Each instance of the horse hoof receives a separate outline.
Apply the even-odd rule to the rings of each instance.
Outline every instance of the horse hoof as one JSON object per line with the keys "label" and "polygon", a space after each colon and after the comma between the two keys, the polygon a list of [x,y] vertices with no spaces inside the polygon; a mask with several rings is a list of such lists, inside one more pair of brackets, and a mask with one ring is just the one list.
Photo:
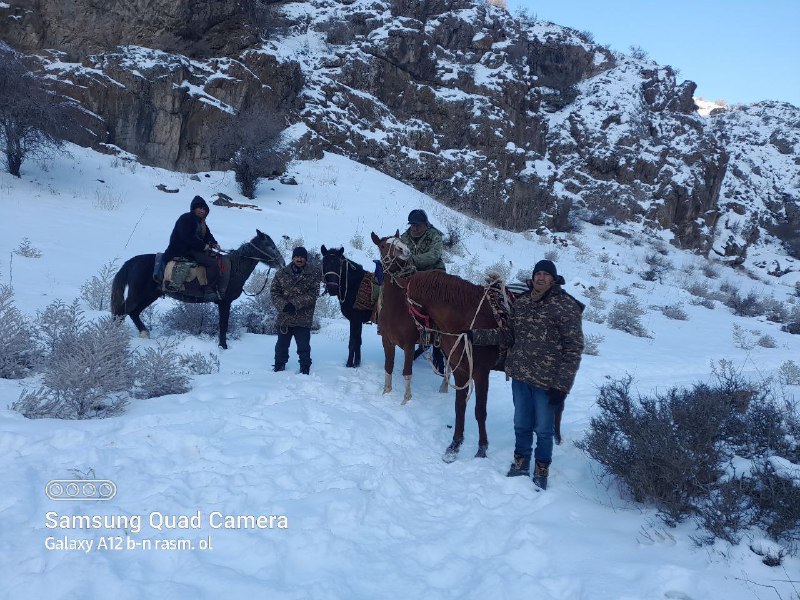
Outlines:
{"label": "horse hoof", "polygon": [[228,348],[227,344],[220,344],[219,347],[224,350],[227,350]]}
{"label": "horse hoof", "polygon": [[411,396],[406,396],[408,397],[404,397],[403,401],[401,402],[401,406],[405,405],[411,400]]}
{"label": "horse hoof", "polygon": [[475,458],[486,458],[487,456],[487,450],[488,446],[479,446],[479,448],[475,455]]}
{"label": "horse hoof", "polygon": [[355,365],[350,361],[349,360],[346,364],[346,367],[349,368],[354,368]]}
{"label": "horse hoof", "polygon": [[392,392],[392,388],[388,387],[390,388],[385,387],[383,390],[383,395],[388,394]]}
{"label": "horse hoof", "polygon": [[555,445],[561,445],[562,441],[562,439],[560,435],[558,435],[554,436]]}
{"label": "horse hoof", "polygon": [[150,339],[149,331],[147,330],[143,330],[139,332],[139,337],[143,339]]}
{"label": "horse hoof", "polygon": [[455,462],[457,459],[458,453],[458,449],[454,450],[450,448],[448,448],[445,453],[442,459],[445,463],[449,464]]}

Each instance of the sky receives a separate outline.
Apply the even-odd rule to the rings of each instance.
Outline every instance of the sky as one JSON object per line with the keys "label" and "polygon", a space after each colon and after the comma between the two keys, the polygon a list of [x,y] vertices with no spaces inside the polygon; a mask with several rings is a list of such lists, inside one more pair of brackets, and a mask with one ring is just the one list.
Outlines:
{"label": "sky", "polygon": [[[460,227],[463,246],[446,256],[448,271],[479,282],[489,266],[515,275],[549,252],[567,281],[567,290],[601,315],[630,293],[647,310],[640,321],[650,337],[635,337],[585,317],[584,332],[597,346],[597,355],[584,355],[563,416],[564,444],[555,447],[547,492],[537,492],[529,479],[505,477],[514,449],[512,390],[501,372],[491,375],[487,427],[490,442],[487,459],[473,459],[478,441],[470,400],[462,455],[451,465],[440,460],[453,435],[453,396],[438,393],[439,380],[421,358],[414,364],[411,401],[402,406],[404,386],[396,366],[392,392],[384,395],[383,350],[374,326],[365,326],[361,368],[346,369],[348,326],[333,298],[319,299],[320,330],[313,335],[311,376],[299,375],[294,345],[285,372],[272,373],[275,335],[229,335],[229,350],[220,351],[213,336],[179,337],[179,352],[218,355],[220,372],[192,377],[190,392],[131,402],[122,416],[90,421],[29,420],[7,407],[40,380],[0,380],[0,578],[2,599],[277,598],[285,599],[484,598],[558,600],[761,599],[794,597],[800,557],[785,556],[782,569],[767,567],[748,546],[778,549],[756,532],[743,544],[696,547],[694,522],[666,528],[651,506],[634,503],[617,485],[599,477],[599,466],[576,447],[596,412],[600,385],[629,373],[642,394],[708,379],[712,363],[726,358],[747,377],[768,378],[790,357],[800,356],[800,338],[763,319],[737,317],[717,302],[712,310],[692,303],[686,285],[702,279],[711,290],[726,284],[787,300],[798,274],[762,281],[728,268],[715,280],[703,279],[704,258],[659,244],[672,266],[660,284],[639,276],[654,239],[633,240],[590,225],[563,246],[550,238],[505,232],[471,220],[377,171],[335,155],[291,164],[295,185],[263,184],[252,202],[239,196],[232,172],[201,173],[198,180],[71,146],[69,158],[25,162],[21,179],[0,172],[0,285],[13,285],[15,306],[30,319],[58,298],[69,304],[108,261],[164,249],[173,224],[197,193],[209,200],[220,192],[256,208],[211,207],[208,223],[223,248],[237,247],[262,229],[288,253],[295,244],[345,246],[345,255],[366,266],[376,254],[369,233],[387,235],[403,227],[410,209],[423,207],[435,225]],[[49,481],[79,478],[113,481],[117,491],[112,500],[59,502],[44,495]],[[139,339],[127,320],[133,349],[154,349],[170,335],[159,319],[175,303],[160,299],[151,322],[152,340]],[[220,528],[223,516],[287,517],[272,529]],[[94,529],[70,529],[71,516],[118,518]],[[667,319],[661,307],[682,304],[687,320]],[[776,348],[748,343],[766,335],[773,337]],[[105,315],[78,301],[90,321]],[[15,254],[25,241],[40,253]],[[64,542],[83,541],[79,549],[59,549]],[[175,542],[173,550],[155,550],[155,543]],[[160,184],[180,192],[165,194],[155,187]]]}
{"label": "sky", "polygon": [[583,31],[593,32],[596,43],[610,45],[613,50],[627,52],[631,45],[643,48],[654,61],[680,69],[680,79],[688,79],[697,83],[696,95],[708,100],[724,100],[729,104],[748,103],[764,100],[781,100],[800,107],[800,3],[796,0],[707,0],[700,2],[692,0],[665,2],[654,0],[571,0],[560,2],[547,2],[539,0],[506,0],[513,15],[522,7],[532,16]]}

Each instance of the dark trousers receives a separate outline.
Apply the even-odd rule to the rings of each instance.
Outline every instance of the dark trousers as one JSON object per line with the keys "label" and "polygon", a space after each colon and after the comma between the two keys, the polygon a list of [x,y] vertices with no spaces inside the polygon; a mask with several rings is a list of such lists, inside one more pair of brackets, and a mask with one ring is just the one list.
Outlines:
{"label": "dark trousers", "polygon": [[213,257],[204,251],[190,251],[191,259],[206,268],[207,284],[209,289],[215,289],[220,276],[219,266],[216,257]]}
{"label": "dark trousers", "polygon": [[311,350],[310,345],[311,328],[303,327],[295,326],[297,327],[289,327],[285,334],[282,329],[278,333],[277,341],[275,347],[275,366],[283,366],[287,363],[289,356],[289,347],[293,336],[297,347],[297,352],[301,369],[307,371],[312,363],[310,354]]}

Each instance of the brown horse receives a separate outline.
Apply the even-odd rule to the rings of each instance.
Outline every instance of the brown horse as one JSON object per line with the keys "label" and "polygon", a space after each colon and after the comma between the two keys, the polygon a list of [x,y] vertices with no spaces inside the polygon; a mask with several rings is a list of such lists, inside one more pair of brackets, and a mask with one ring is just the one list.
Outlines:
{"label": "brown horse", "polygon": [[409,313],[404,290],[400,280],[414,272],[410,250],[399,240],[399,229],[395,235],[380,238],[372,231],[371,238],[378,247],[385,276],[380,299],[377,320],[379,332],[382,338],[385,358],[385,378],[384,393],[392,392],[392,376],[395,358],[395,346],[400,347],[404,353],[403,375],[405,384],[403,405],[411,399],[412,364],[414,359],[414,350],[419,337],[419,332],[414,321]]}
{"label": "brown horse", "polygon": [[488,299],[488,288],[473,284],[456,276],[436,271],[429,271],[412,274],[405,282],[408,301],[420,318],[431,317],[430,327],[440,334],[441,347],[454,377],[456,390],[455,407],[455,428],[452,442],[448,447],[443,458],[446,463],[455,460],[463,442],[466,406],[471,389],[476,393],[475,415],[479,431],[479,447],[475,457],[485,457],[488,446],[488,438],[486,430],[487,402],[490,371],[502,369],[500,348],[496,346],[473,346],[462,332],[470,329],[497,328],[498,324]]}

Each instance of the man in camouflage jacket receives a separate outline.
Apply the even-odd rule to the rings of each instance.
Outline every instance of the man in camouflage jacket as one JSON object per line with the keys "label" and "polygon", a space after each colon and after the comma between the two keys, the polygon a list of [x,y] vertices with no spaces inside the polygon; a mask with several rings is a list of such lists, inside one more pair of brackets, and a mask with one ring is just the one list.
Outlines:
{"label": "man in camouflage jacket", "polygon": [[304,247],[298,247],[293,250],[291,263],[275,273],[270,291],[272,301],[278,312],[276,323],[278,331],[278,337],[275,348],[274,371],[283,371],[289,356],[289,347],[293,336],[296,344],[301,373],[309,374],[311,364],[310,347],[310,336],[316,302],[320,294],[321,271],[307,265],[308,254]]}
{"label": "man in camouflage jacket", "polygon": [[[417,271],[437,270],[446,271],[445,265],[442,257],[443,251],[443,235],[438,229],[431,225],[424,210],[420,209],[413,209],[409,214],[408,219],[409,227],[401,236],[401,241],[410,249],[412,256],[412,261]],[[433,365],[440,374],[444,374],[444,357],[439,347],[434,344],[431,357]],[[415,352],[414,359],[424,352],[425,346],[421,344]]]}
{"label": "man in camouflage jacket", "polygon": [[582,326],[583,305],[562,289],[564,279],[558,276],[555,265],[550,260],[541,260],[534,267],[532,292],[519,297],[512,307],[509,327],[504,329],[475,330],[472,334],[473,345],[497,345],[501,343],[510,347],[505,370],[512,379],[512,392],[515,409],[514,420],[516,440],[514,459],[507,476],[529,475],[533,433],[536,433],[535,464],[533,479],[538,488],[546,489],[549,466],[552,460],[555,411],[562,407],[565,399],[571,389],[579,366],[584,345]]}
{"label": "man in camouflage jacket", "polygon": [[408,219],[409,227],[401,236],[401,240],[411,251],[413,263],[418,271],[438,270],[445,271],[445,265],[442,258],[443,248],[443,234],[429,223],[426,213],[420,209],[411,210]]}

